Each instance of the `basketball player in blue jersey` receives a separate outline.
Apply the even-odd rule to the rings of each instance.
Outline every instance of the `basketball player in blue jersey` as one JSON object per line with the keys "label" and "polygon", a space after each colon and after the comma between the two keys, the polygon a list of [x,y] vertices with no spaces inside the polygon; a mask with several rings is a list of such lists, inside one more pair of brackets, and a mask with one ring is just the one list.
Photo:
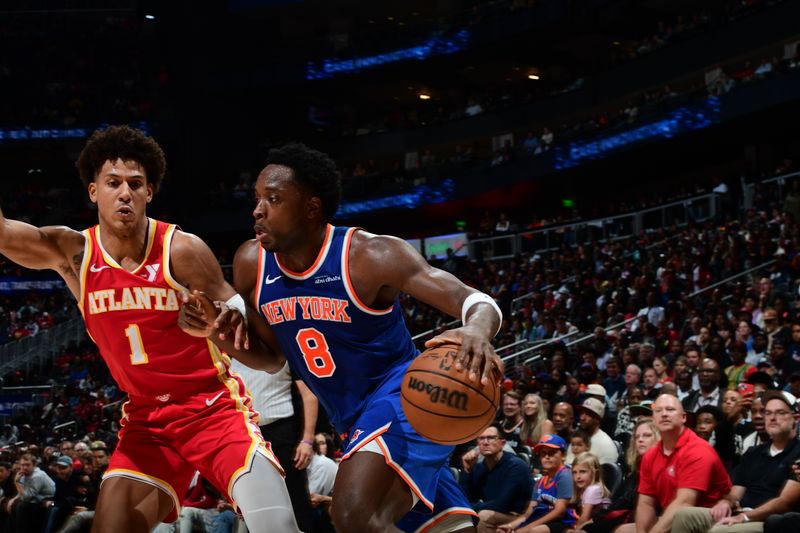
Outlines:
{"label": "basketball player in blue jersey", "polygon": [[[435,444],[416,433],[406,419],[400,405],[400,386],[405,370],[418,353],[405,326],[397,295],[402,291],[464,321],[464,326],[443,333],[425,344],[459,343],[458,365],[468,369],[470,380],[496,383],[502,375],[502,364],[489,343],[501,325],[502,315],[492,298],[468,287],[448,273],[430,266],[416,250],[399,238],[371,234],[357,228],[333,227],[329,222],[339,206],[340,177],[331,158],[297,143],[270,152],[267,165],[258,176],[254,213],[256,238],[241,245],[234,259],[234,285],[252,307],[247,314],[250,330],[248,351],[281,360],[284,356],[320,400],[338,431],[349,434],[335,484],[332,513],[335,529],[345,532],[430,531],[472,531],[474,513],[446,465],[453,447]],[[201,293],[186,296],[180,324],[188,332],[218,340],[220,334],[229,335],[223,347],[236,353],[231,333],[242,317],[236,310],[222,310]],[[244,350],[245,344],[238,337],[234,343]]]}

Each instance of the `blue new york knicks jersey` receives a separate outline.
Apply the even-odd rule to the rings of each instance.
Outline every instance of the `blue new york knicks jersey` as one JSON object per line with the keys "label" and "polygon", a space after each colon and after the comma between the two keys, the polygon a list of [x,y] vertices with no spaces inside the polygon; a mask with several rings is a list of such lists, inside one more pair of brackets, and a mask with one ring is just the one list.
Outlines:
{"label": "blue new york knicks jersey", "polygon": [[349,245],[355,229],[328,225],[322,248],[314,264],[303,273],[294,272],[282,265],[276,255],[260,249],[257,287],[255,297],[256,307],[270,324],[291,367],[306,383],[324,406],[338,431],[343,432],[349,429],[376,390],[399,389],[404,371],[418,352],[405,325],[398,300],[391,308],[380,310],[372,309],[359,300],[350,282],[348,264]]}

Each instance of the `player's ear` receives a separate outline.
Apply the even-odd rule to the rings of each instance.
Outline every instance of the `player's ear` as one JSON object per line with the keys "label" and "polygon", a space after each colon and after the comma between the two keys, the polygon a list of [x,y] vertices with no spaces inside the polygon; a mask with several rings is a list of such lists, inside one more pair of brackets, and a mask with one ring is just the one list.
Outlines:
{"label": "player's ear", "polygon": [[92,203],[97,203],[97,186],[95,181],[93,181],[89,183],[88,187],[88,191],[89,197]]}
{"label": "player's ear", "polygon": [[153,200],[154,192],[153,186],[149,181],[146,183],[147,191],[147,200],[146,198],[147,203],[149,203]]}
{"label": "player's ear", "polygon": [[320,198],[316,196],[313,196],[308,199],[307,204],[307,212],[308,218],[312,219],[317,217],[322,218],[322,203]]}

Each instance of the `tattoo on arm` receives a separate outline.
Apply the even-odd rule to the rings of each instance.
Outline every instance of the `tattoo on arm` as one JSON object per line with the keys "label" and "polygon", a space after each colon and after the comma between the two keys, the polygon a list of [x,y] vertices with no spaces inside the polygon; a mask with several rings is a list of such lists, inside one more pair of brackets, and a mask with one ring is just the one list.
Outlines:
{"label": "tattoo on arm", "polygon": [[68,277],[77,278],[80,271],[81,266],[83,258],[83,252],[74,255],[72,259],[72,265],[68,262],[64,262],[60,264],[58,268],[61,273],[63,277]]}

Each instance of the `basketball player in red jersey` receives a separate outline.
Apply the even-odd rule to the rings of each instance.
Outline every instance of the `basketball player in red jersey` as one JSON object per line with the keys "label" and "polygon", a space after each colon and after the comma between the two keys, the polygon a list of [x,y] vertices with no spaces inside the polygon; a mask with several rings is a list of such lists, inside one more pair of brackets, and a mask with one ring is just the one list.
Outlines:
{"label": "basketball player in red jersey", "polygon": [[[174,520],[195,469],[238,504],[250,532],[291,532],[297,530],[281,469],[262,437],[243,382],[228,370],[230,361],[211,341],[186,334],[177,326],[180,290],[202,289],[217,300],[235,302],[235,291],[225,282],[217,260],[203,241],[166,223],[148,218],[144,211],[160,185],[166,165],[160,145],[140,131],[124,126],[113,126],[93,133],[76,163],[91,200],[98,205],[99,224],[82,232],[65,227],[36,227],[0,216],[0,253],[27,268],[57,270],[77,300],[88,329],[119,386],[129,394],[121,423],[120,440],[102,482],[92,532],[149,532],[158,522]],[[245,357],[242,362],[276,372],[280,368]]]}

